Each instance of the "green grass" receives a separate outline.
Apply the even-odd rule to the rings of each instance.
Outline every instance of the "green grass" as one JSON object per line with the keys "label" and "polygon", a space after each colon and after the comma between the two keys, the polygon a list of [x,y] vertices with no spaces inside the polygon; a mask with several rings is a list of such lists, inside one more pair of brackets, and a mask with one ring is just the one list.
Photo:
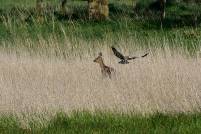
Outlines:
{"label": "green grass", "polygon": [[[97,22],[87,20],[87,14],[86,1],[78,1],[69,3],[69,13],[66,17],[59,14],[57,8],[52,12],[46,14],[44,23],[38,23],[34,8],[35,2],[28,0],[0,0],[0,46],[11,48],[25,48],[31,52],[37,53],[37,49],[43,49],[40,45],[41,40],[45,40],[47,44],[46,49],[52,45],[51,41],[58,43],[59,46],[53,47],[55,51],[59,50],[60,53],[65,52],[65,49],[69,49],[70,53],[74,49],[71,44],[72,49],[65,45],[66,41],[68,41],[77,49],[81,50],[85,49],[98,48],[104,44],[111,45],[120,45],[131,48],[137,45],[137,46],[147,48],[162,48],[167,45],[173,49],[177,48],[186,50],[191,53],[199,51],[201,43],[201,27],[200,16],[201,10],[200,5],[191,5],[185,4],[168,6],[166,10],[167,12],[167,18],[165,19],[163,29],[160,28],[160,22],[158,18],[158,14],[154,12],[150,15],[146,15],[145,7],[147,7],[146,0],[142,1],[139,12],[135,11],[132,6],[132,1],[116,0],[111,0],[110,5],[110,20]],[[92,114],[88,112],[76,112],[69,115],[63,113],[59,113],[50,120],[35,121],[34,119],[29,121],[27,130],[21,123],[19,117],[12,115],[0,115],[0,134],[6,134],[10,133],[17,134],[27,134],[31,133],[35,134],[50,133],[54,134],[73,133],[124,133],[151,133],[155,134],[172,133],[180,134],[189,133],[199,133],[201,130],[201,113],[189,114],[163,114],[157,113],[153,115],[146,116],[131,114],[132,115],[99,112]],[[194,14],[199,18],[196,25],[194,23]],[[56,5],[54,0],[50,2]]]}
{"label": "green grass", "polygon": [[[19,7],[28,8],[36,6],[35,5],[36,0],[30,0],[32,1],[28,0],[18,0],[12,1],[14,0],[9,0],[3,1],[5,0],[0,0],[0,7],[4,9],[9,9],[13,7]],[[46,0],[49,2],[55,5],[57,5],[55,4],[59,2],[56,0]]]}
{"label": "green grass", "polygon": [[[110,3],[110,21],[97,22],[89,21],[87,19],[87,2],[72,2],[68,4],[69,12],[69,16],[62,16],[58,13],[58,9],[54,9],[53,13],[51,12],[46,14],[44,23],[40,24],[36,22],[37,18],[33,9],[34,5],[33,3],[21,0],[20,2],[27,3],[31,7],[19,7],[18,4],[21,5],[21,3],[10,1],[0,1],[0,10],[0,28],[1,32],[0,36],[0,40],[7,39],[21,38],[25,37],[36,38],[37,36],[41,36],[46,38],[53,34],[59,37],[63,34],[61,27],[62,26],[66,33],[67,37],[74,38],[81,38],[86,40],[97,39],[104,39],[111,34],[115,36],[118,34],[133,37],[129,35],[138,33],[140,30],[139,36],[146,36],[140,33],[152,34],[149,32],[152,31],[161,32],[160,26],[160,22],[158,19],[158,14],[153,13],[151,19],[150,17],[134,11],[133,8],[132,3],[129,5],[120,1]],[[186,28],[190,29],[194,26],[192,18],[190,16],[196,14],[200,15],[200,6],[188,6],[183,4],[179,6],[175,5],[167,8],[167,18],[164,22],[164,29],[163,33],[168,34],[174,34],[174,30],[177,29],[183,32],[183,28],[188,27]],[[10,5],[6,9],[5,5]],[[185,15],[190,15],[186,19]],[[158,34],[162,36],[165,34]],[[158,37],[158,35],[155,36]]]}
{"label": "green grass", "polygon": [[191,133],[199,133],[201,130],[201,116],[199,113],[195,114],[163,114],[157,113],[153,115],[144,115],[146,116],[139,115],[129,114],[131,115],[125,114],[119,114],[98,112],[94,114],[87,112],[76,112],[69,115],[63,113],[59,113],[54,117],[48,121],[42,122],[44,121],[38,121],[30,120],[27,128],[21,126],[20,122],[18,120],[15,116],[0,116],[0,134],[6,134],[8,133],[13,134],[30,133],[37,134],[41,134],[43,133],[48,134],[79,133],[85,134],[94,133],[115,133],[113,134],[120,133],[129,133],[131,134],[136,133],[165,134],[174,133],[178,134]]}
{"label": "green grass", "polygon": [[[12,44],[12,46],[16,46],[16,40],[21,40],[23,41],[28,39],[38,43],[40,39],[48,40],[53,37],[57,39],[62,44],[64,43],[66,38],[73,44],[84,41],[89,42],[98,42],[108,41],[115,45],[120,40],[132,40],[141,47],[153,46],[154,47],[164,47],[164,40],[167,41],[170,46],[183,48],[194,52],[200,46],[201,30],[199,20],[196,27],[194,25],[192,16],[196,13],[199,17],[201,10],[200,5],[190,5],[184,4],[168,6],[167,9],[167,17],[164,23],[164,28],[160,29],[160,22],[158,18],[158,14],[152,13],[151,16],[141,12],[136,12],[133,10],[132,1],[123,2],[122,0],[116,1],[111,1],[109,6],[110,8],[110,20],[104,21],[91,21],[87,20],[87,1],[72,1],[68,3],[69,13],[67,16],[63,16],[58,12],[58,8],[55,8],[44,16],[44,23],[38,23],[35,11],[33,8],[36,4],[33,2],[29,2],[26,0],[10,1],[12,0],[4,1],[0,0],[0,45],[6,44]],[[52,5],[56,5],[55,1],[51,0]]]}

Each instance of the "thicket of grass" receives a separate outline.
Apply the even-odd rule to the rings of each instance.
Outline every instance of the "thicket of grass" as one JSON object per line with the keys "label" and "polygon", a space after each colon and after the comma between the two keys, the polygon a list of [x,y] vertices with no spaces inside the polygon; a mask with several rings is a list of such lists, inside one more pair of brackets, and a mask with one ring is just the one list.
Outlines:
{"label": "thicket of grass", "polygon": [[[53,106],[60,106],[65,109],[89,107],[89,109],[95,106],[112,108],[116,105],[125,110],[133,110],[131,106],[135,106],[135,108],[144,112],[154,112],[157,110],[164,112],[169,111],[183,111],[187,114],[163,114],[157,113],[153,115],[145,116],[132,114],[98,113],[92,114],[88,112],[79,112],[68,115],[64,113],[59,113],[54,117],[48,120],[42,118],[38,121],[34,119],[25,124],[18,116],[12,115],[0,115],[0,133],[33,133],[37,134],[44,133],[154,133],[199,133],[201,130],[201,113],[188,114],[187,111],[199,110],[200,101],[199,96],[200,74],[200,59],[187,59],[176,53],[182,52],[198,54],[201,44],[200,14],[201,10],[200,5],[189,5],[184,3],[179,5],[171,5],[166,8],[167,17],[164,21],[163,30],[161,27],[157,11],[147,11],[147,5],[143,0],[140,6],[134,10],[132,1],[114,0],[110,2],[110,20],[102,21],[89,21],[87,18],[87,12],[86,1],[72,1],[67,5],[69,6],[68,15],[63,16],[57,11],[60,10],[56,6],[45,14],[43,23],[38,23],[34,7],[35,5],[34,1],[26,0],[0,0],[0,47],[2,51],[1,60],[1,78],[2,102],[10,110],[17,111],[37,108],[41,111],[44,107]],[[151,49],[149,57],[145,60],[133,62],[130,66],[119,66],[109,52],[108,46],[115,46],[122,51],[132,54],[134,49],[140,49],[140,54],[146,50]],[[117,80],[106,81],[100,80],[100,75],[99,68],[91,62],[95,55],[92,55],[98,51],[104,50],[104,60],[116,69],[121,70],[118,75]],[[40,55],[51,55],[51,59],[47,59]],[[77,52],[80,57],[70,55]],[[32,54],[39,55],[38,59],[32,56]],[[20,56],[24,54],[21,50],[25,50],[25,56]],[[5,51],[12,54],[4,55]],[[176,51],[183,48],[186,51]],[[79,79],[80,85],[76,86]],[[167,48],[169,51],[162,51]],[[54,5],[56,1],[51,1]],[[62,56],[62,60],[57,58]],[[83,57],[88,57],[84,61]],[[103,49],[106,45],[107,49]]]}
{"label": "thicket of grass", "polygon": [[[10,46],[16,46],[16,40],[20,40],[23,42],[27,40],[31,40],[38,44],[41,39],[49,40],[53,37],[59,41],[59,47],[62,47],[66,40],[66,39],[79,47],[81,41],[92,42],[89,44],[93,44],[97,42],[109,41],[111,44],[115,44],[121,40],[133,40],[140,46],[146,47],[151,45],[159,48],[164,46],[164,40],[170,42],[171,46],[183,48],[195,52],[200,45],[201,32],[200,25],[200,5],[192,5],[186,4],[174,5],[168,6],[166,10],[167,14],[167,17],[164,21],[164,26],[162,30],[160,27],[159,14],[155,11],[148,12],[146,5],[137,10],[134,10],[132,1],[111,1],[109,6],[110,8],[110,20],[102,21],[89,21],[87,18],[87,1],[71,1],[68,5],[68,15],[63,16],[59,13],[59,9],[55,3],[55,1],[51,1],[54,5],[52,9],[47,11],[44,17],[44,23],[38,23],[34,7],[36,5],[32,2],[27,2],[26,0],[22,3],[29,5],[24,5],[17,1],[0,1],[0,23],[0,45],[8,46],[6,44],[13,44]],[[198,20],[193,20],[195,15]],[[36,47],[33,44],[32,48]],[[155,43],[157,39],[157,44]]]}
{"label": "thicket of grass", "polygon": [[142,133],[157,134],[168,133],[166,134],[173,133],[181,134],[188,133],[199,133],[201,130],[201,114],[174,114],[170,115],[162,114],[157,113],[157,114],[147,116],[137,115],[131,115],[108,113],[103,113],[99,112],[99,113],[92,114],[88,112],[76,112],[69,115],[63,113],[59,113],[54,117],[48,121],[38,121],[30,120],[28,125],[26,127],[21,125],[20,121],[18,120],[16,116],[0,116],[0,133],[3,134],[31,134],[29,133],[36,134],[43,134],[41,133],[50,134],[57,134],[72,133],[70,134],[79,133],[85,134],[94,133],[108,133],[112,134],[123,133],[127,133],[131,134],[138,133]]}

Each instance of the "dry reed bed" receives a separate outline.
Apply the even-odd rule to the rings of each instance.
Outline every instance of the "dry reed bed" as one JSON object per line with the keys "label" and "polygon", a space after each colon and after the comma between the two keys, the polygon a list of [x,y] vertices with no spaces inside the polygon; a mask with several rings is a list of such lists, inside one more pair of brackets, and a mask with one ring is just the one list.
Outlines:
{"label": "dry reed bed", "polygon": [[112,80],[106,79],[102,79],[99,66],[95,63],[93,63],[94,55],[93,56],[89,54],[82,59],[74,57],[64,60],[55,58],[32,57],[24,56],[19,57],[15,55],[2,53],[0,55],[0,112],[33,112],[52,111],[61,109],[64,111],[79,110],[83,110],[83,109],[92,111],[97,110],[107,110],[127,112],[133,112],[150,113],[158,111],[161,112],[189,112],[199,110],[201,103],[201,59],[197,58],[187,58],[179,54],[170,54],[170,50],[166,50],[166,52],[159,50],[152,52],[147,58],[134,60],[131,64],[125,65],[121,65],[117,63],[118,60],[112,55],[111,51],[108,50],[103,52],[104,58],[106,64],[115,68],[116,70],[116,75]]}

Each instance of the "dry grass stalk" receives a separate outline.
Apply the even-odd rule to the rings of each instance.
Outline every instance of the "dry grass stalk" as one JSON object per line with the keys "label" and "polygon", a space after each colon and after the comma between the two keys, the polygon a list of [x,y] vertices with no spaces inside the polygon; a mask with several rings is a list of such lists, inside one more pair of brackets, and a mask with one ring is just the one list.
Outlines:
{"label": "dry grass stalk", "polygon": [[113,54],[109,51],[103,51],[106,62],[115,67],[116,71],[116,78],[108,81],[108,79],[102,79],[99,70],[92,60],[94,56],[90,54],[82,59],[74,57],[69,57],[65,60],[60,60],[56,58],[52,59],[37,57],[18,56],[11,54],[0,54],[0,91],[1,95],[0,100],[1,112],[9,111],[20,112],[31,112],[49,110],[47,111],[62,109],[66,111],[86,109],[93,111],[97,109],[119,111],[124,112],[128,112],[132,111],[136,112],[149,113],[157,111],[164,112],[187,112],[197,110],[199,110],[201,103],[200,95],[201,96],[200,88],[201,84],[201,59],[191,58],[187,59],[179,54],[171,54],[170,50],[163,51],[157,50],[144,59],[134,61],[128,65],[123,66],[117,63]]}

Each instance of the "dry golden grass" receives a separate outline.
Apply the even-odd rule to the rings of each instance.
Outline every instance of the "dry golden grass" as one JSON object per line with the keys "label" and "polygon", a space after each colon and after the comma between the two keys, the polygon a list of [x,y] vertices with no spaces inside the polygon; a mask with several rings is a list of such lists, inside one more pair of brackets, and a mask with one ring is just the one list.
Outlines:
{"label": "dry golden grass", "polygon": [[[127,65],[117,64],[118,60],[107,47],[106,49],[102,49],[105,64],[115,68],[117,74],[111,80],[102,78],[99,65],[94,63],[93,60],[97,55],[88,53],[81,59],[78,57],[70,57],[66,59],[50,58],[46,58],[38,56],[29,56],[25,55],[19,56],[13,53],[10,54],[1,52],[0,57],[0,112],[34,112],[51,111],[62,109],[63,111],[80,110],[88,110],[92,111],[97,110],[105,110],[127,112],[131,112],[150,113],[158,111],[161,112],[189,112],[199,110],[201,103],[201,90],[201,59],[197,58],[188,58],[177,53],[172,53],[169,49],[152,51],[146,58],[134,60],[133,62]],[[145,52],[142,49],[141,51],[132,53],[136,55],[140,55]],[[126,53],[125,49],[120,50]]]}

